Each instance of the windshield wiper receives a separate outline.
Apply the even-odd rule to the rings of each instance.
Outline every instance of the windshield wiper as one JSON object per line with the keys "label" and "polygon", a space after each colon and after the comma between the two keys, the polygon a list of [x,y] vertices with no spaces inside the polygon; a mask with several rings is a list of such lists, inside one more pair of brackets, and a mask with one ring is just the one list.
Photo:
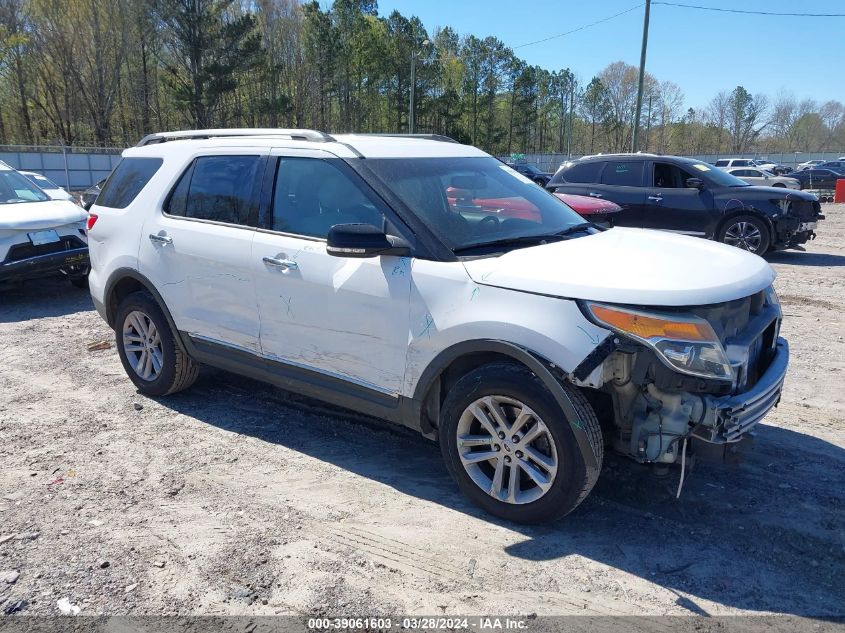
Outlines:
{"label": "windshield wiper", "polygon": [[542,244],[558,241],[565,237],[577,232],[584,231],[589,228],[595,228],[594,223],[587,222],[574,225],[556,233],[510,237],[462,246],[452,249],[455,254],[478,249],[497,247],[520,246]]}
{"label": "windshield wiper", "polygon": [[567,236],[577,232],[585,231],[589,228],[599,228],[594,223],[590,222],[587,222],[574,225],[554,234],[556,236]]}
{"label": "windshield wiper", "polygon": [[491,247],[497,247],[518,246],[545,243],[549,241],[555,241],[559,238],[557,234],[547,235],[539,235],[521,236],[505,238],[461,246],[453,249],[455,254],[473,250]]}

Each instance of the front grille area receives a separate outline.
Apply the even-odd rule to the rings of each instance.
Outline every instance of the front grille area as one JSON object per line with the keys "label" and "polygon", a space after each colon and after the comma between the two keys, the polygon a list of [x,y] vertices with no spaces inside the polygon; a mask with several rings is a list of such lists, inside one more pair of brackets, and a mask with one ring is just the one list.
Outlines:
{"label": "front grille area", "polygon": [[48,244],[44,244],[36,246],[28,242],[14,245],[10,247],[4,263],[9,263],[26,259],[42,255],[46,255],[85,247],[84,242],[79,238],[75,236],[61,236],[60,241]]}
{"label": "front grille area", "polygon": [[695,314],[707,320],[719,338],[726,351],[736,374],[735,391],[742,391],[753,387],[769,366],[774,355],[780,319],[780,308],[767,302],[767,292],[764,290],[744,298],[720,304],[700,307],[694,310]]}

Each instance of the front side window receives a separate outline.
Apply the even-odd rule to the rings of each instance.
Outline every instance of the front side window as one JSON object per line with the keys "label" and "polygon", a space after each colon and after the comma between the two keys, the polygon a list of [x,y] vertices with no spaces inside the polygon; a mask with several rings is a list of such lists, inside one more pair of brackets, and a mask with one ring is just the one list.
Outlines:
{"label": "front side window", "polygon": [[637,187],[642,186],[643,161],[609,161],[602,173],[601,180],[603,184],[618,186],[630,186]]}
{"label": "front side window", "polygon": [[0,173],[0,204],[13,204],[31,202],[44,201],[49,199],[47,195],[27,178],[15,171],[11,170],[2,170]]}
{"label": "front side window", "polygon": [[182,217],[248,226],[257,226],[258,206],[256,200],[257,179],[262,161],[260,156],[220,155],[198,157],[181,177],[165,206],[165,210],[168,214]]}
{"label": "front side window", "polygon": [[492,157],[443,157],[438,158],[382,159],[366,159],[366,167],[398,198],[450,248],[456,252],[492,243],[500,244],[560,236],[568,229],[584,225],[584,220],[560,200]]}
{"label": "front side window", "polygon": [[105,207],[121,209],[126,208],[137,196],[161,166],[163,162],[161,158],[124,158],[114,170],[107,180],[97,198],[96,205]]}
{"label": "front side window", "polygon": [[[658,188],[687,188],[686,180],[693,177],[690,173],[671,163],[654,163],[654,186]],[[737,170],[731,173],[735,173],[743,170]]]}
{"label": "front side window", "polygon": [[384,217],[373,199],[350,177],[328,161],[314,158],[281,157],[278,164],[273,195],[272,216],[266,227],[276,231],[317,238],[326,238],[331,227],[337,224],[370,224],[381,228],[384,224]]}

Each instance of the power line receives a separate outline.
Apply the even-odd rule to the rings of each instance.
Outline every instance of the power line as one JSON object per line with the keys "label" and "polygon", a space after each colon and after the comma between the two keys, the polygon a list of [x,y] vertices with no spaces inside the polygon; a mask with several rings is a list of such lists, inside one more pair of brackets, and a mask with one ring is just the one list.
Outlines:
{"label": "power line", "polygon": [[524,44],[513,47],[515,49],[524,47],[548,41],[569,35],[577,32],[608,21],[620,16],[631,12],[643,6],[642,2],[637,5],[618,13],[594,22],[590,23],[569,31]]}
{"label": "power line", "polygon": [[845,17],[845,13],[790,13],[733,9],[712,7],[654,0],[653,4],[683,8],[720,12],[742,14],[771,16],[788,17]]}

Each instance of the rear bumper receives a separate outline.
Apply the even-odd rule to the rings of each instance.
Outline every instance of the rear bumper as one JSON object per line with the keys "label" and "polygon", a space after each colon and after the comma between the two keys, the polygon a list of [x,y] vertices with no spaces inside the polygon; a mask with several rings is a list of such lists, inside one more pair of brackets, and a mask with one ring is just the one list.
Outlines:
{"label": "rear bumper", "polygon": [[779,338],[776,345],[775,354],[769,366],[752,389],[744,393],[720,397],[705,396],[704,424],[698,427],[694,437],[708,442],[720,444],[737,442],[748,432],[754,428],[779,401],[789,361],[789,346],[785,339]]}
{"label": "rear bumper", "polygon": [[57,252],[34,256],[29,258],[0,263],[0,281],[12,281],[36,277],[70,267],[89,266],[89,256],[87,247],[81,247]]}

